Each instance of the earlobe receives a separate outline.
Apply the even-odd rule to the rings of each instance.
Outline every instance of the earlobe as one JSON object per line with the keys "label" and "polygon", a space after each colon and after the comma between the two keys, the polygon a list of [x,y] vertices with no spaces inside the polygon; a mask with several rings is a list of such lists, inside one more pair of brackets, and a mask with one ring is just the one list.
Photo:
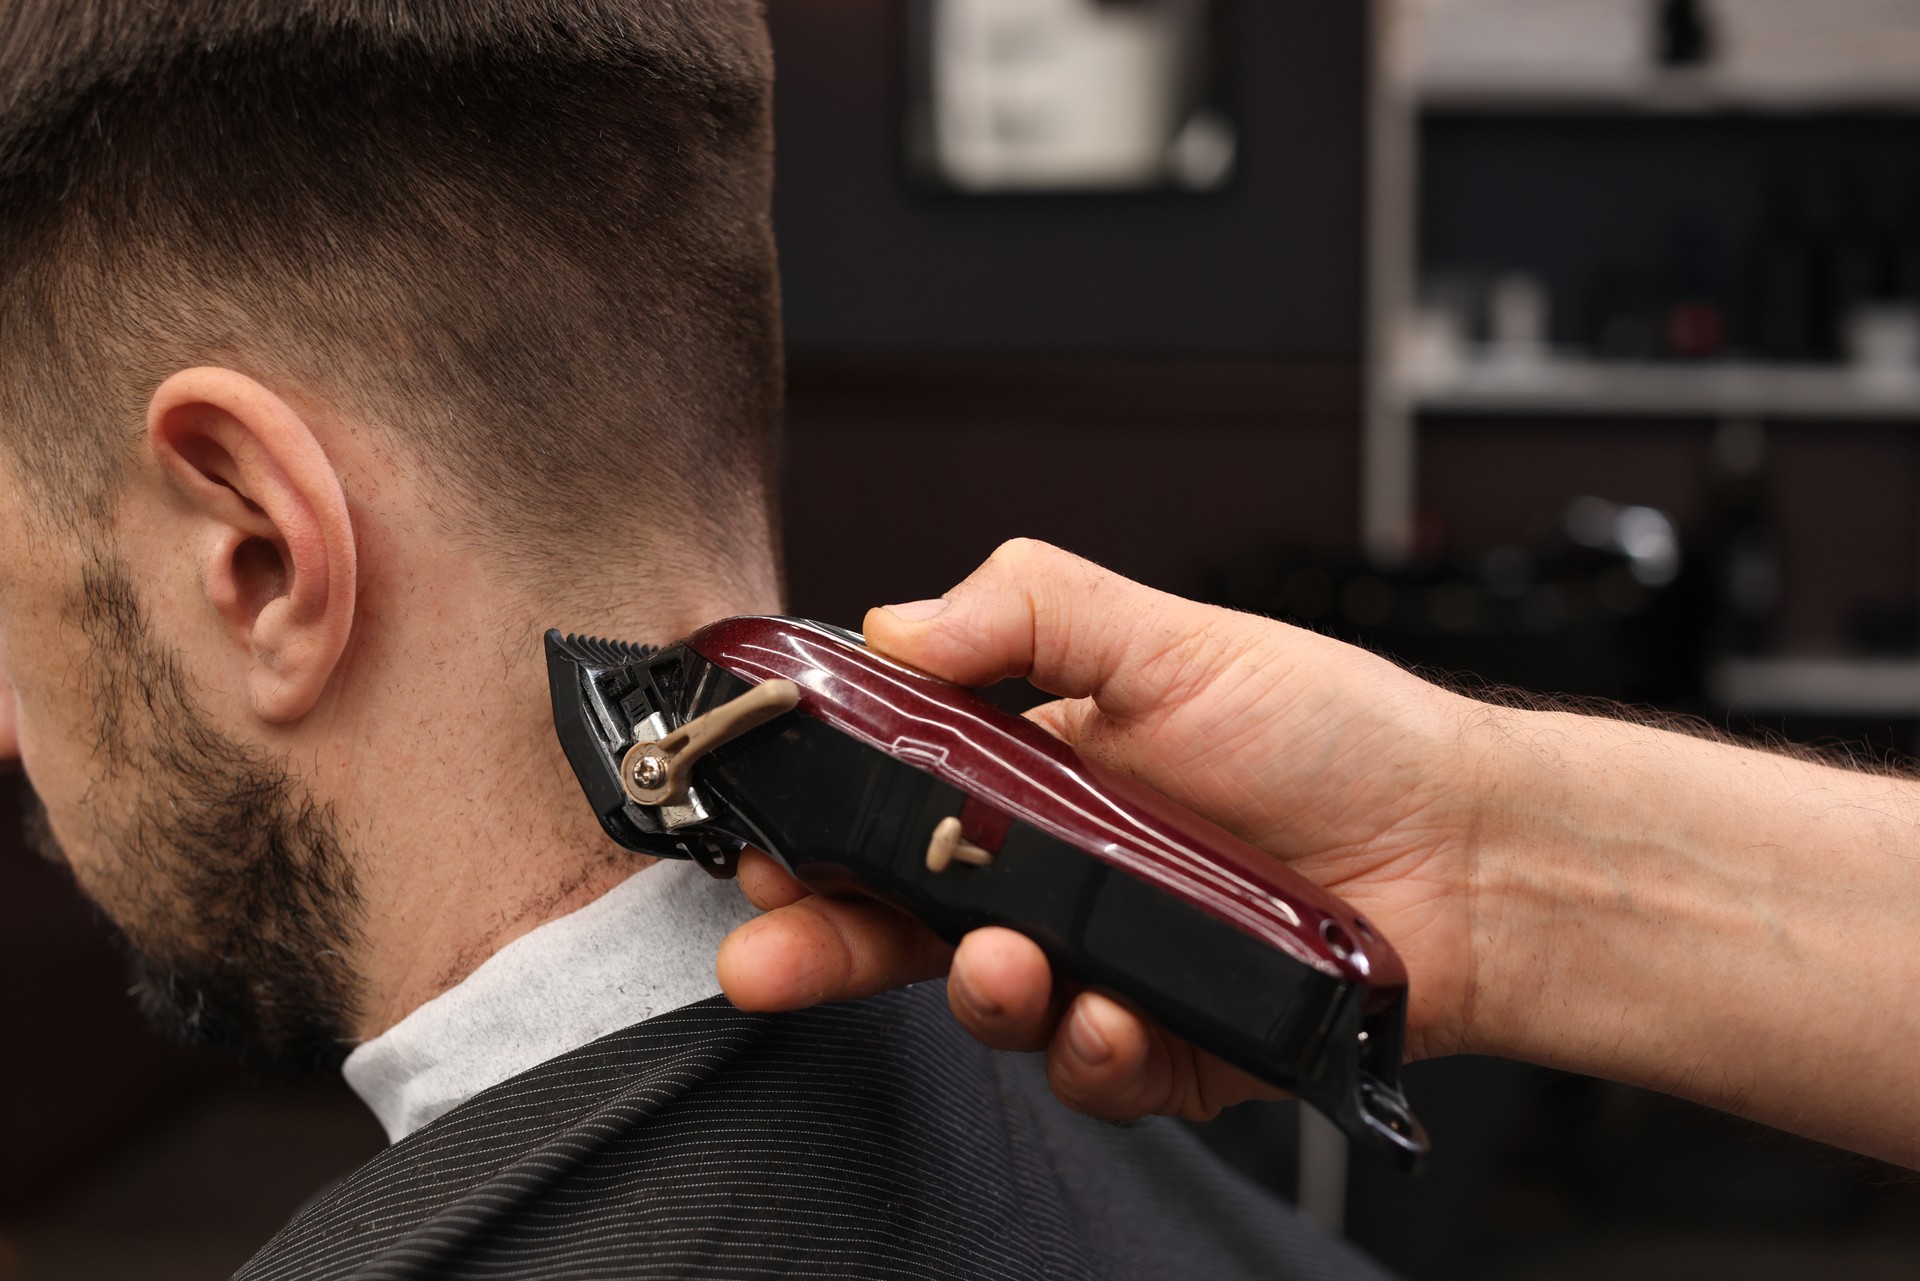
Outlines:
{"label": "earlobe", "polygon": [[199,368],[176,373],[156,390],[149,411],[147,437],[197,547],[204,598],[246,664],[247,694],[257,716],[273,724],[292,723],[312,711],[339,666],[351,634],[357,586],[357,550],[345,492],[338,475],[308,423],[291,405],[255,380],[230,369]]}

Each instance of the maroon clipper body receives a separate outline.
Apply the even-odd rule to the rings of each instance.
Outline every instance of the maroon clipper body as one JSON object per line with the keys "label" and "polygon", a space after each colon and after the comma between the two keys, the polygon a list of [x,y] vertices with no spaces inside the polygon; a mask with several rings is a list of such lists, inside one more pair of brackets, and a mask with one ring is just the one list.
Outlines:
{"label": "maroon clipper body", "polygon": [[[1403,989],[1407,981],[1399,958],[1350,907],[1275,860],[1128,776],[1086,759],[1031,721],[996,710],[971,691],[918,672],[819,630],[780,618],[734,618],[711,625],[688,637],[686,646],[709,661],[753,683],[784,678],[800,687],[798,710],[949,783],[997,812],[1034,827],[1179,898],[1338,979]],[[964,835],[993,850],[999,843],[984,817]]]}
{"label": "maroon clipper body", "polygon": [[1199,1046],[1313,1103],[1350,1133],[1412,1166],[1428,1146],[1398,1087],[1406,998],[1406,972],[1394,950],[1351,908],[1272,858],[1129,777],[1087,760],[1031,722],[996,709],[972,692],[875,655],[850,633],[803,620],[753,617],[722,620],[657,653],[548,635],[557,727],[606,830],[631,848],[697,858],[723,873],[741,842],[761,847],[819,889],[856,888],[894,901],[950,940],[984,924],[1007,925],[1033,937],[1073,976],[1126,997]]}

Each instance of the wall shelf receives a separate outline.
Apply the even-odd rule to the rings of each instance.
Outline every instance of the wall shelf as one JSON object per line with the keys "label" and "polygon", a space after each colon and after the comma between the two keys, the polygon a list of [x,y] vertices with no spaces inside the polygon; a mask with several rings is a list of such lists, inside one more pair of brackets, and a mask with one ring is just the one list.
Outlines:
{"label": "wall shelf", "polygon": [[1806,366],[1741,363],[1688,364],[1604,362],[1566,358],[1522,362],[1480,361],[1444,371],[1408,373],[1401,386],[1409,408],[1419,414],[1557,418],[1588,417],[1817,419],[1920,423],[1920,377],[1887,379],[1842,366]]}
{"label": "wall shelf", "polygon": [[1818,658],[1786,658],[1725,659],[1712,667],[1707,681],[1709,696],[1721,707],[1748,714],[1792,714],[1826,717],[1920,717],[1920,659]]}
{"label": "wall shelf", "polygon": [[1410,86],[1421,105],[1432,110],[1527,114],[1594,112],[1638,114],[1749,113],[1904,113],[1920,110],[1920,41],[1913,38],[1920,5],[1910,0],[1704,0],[1704,63],[1679,68],[1656,65],[1662,27],[1654,0],[1405,0],[1411,29],[1407,70]]}
{"label": "wall shelf", "polygon": [[1717,77],[1666,76],[1653,74],[1630,79],[1504,79],[1492,76],[1460,81],[1429,81],[1416,86],[1416,105],[1422,114],[1521,117],[1596,116],[1695,117],[1717,115],[1906,115],[1920,113],[1920,91],[1911,80],[1849,83],[1774,83]]}

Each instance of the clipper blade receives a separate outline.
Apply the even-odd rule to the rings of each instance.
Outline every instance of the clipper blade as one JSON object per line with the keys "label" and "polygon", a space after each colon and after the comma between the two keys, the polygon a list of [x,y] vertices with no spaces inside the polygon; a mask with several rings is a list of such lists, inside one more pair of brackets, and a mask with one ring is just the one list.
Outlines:
{"label": "clipper blade", "polygon": [[546,633],[546,648],[550,660],[556,655],[569,659],[582,667],[607,669],[638,664],[659,651],[656,645],[632,643],[573,634],[563,635],[555,629]]}

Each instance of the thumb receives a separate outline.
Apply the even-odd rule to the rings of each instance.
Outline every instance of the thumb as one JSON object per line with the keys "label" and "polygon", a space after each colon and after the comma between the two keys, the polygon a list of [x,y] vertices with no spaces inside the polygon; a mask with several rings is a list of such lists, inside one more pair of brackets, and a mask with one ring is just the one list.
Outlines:
{"label": "thumb", "polygon": [[1216,658],[1219,647],[1194,643],[1237,616],[1150,589],[1046,543],[1019,539],[1000,546],[986,562],[939,600],[869,610],[864,622],[865,638],[877,650],[944,679],[978,687],[1011,677],[1025,677],[1042,690],[1065,698],[1092,697],[1108,715],[1127,716],[1159,704],[1176,684],[1168,664],[1193,668]]}

